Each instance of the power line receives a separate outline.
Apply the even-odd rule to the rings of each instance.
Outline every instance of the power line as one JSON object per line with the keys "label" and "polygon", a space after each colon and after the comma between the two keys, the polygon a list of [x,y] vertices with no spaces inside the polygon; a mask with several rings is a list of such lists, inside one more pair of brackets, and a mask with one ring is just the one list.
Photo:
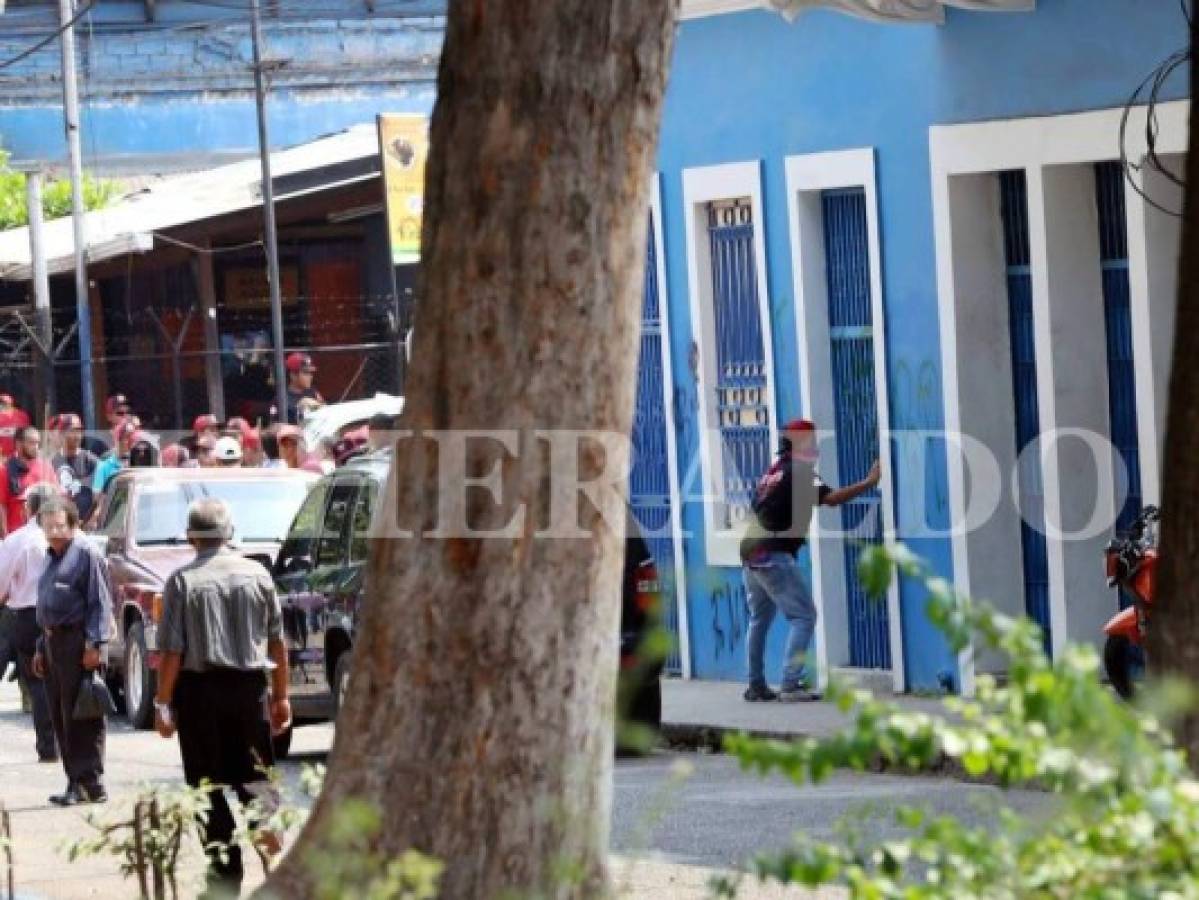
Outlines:
{"label": "power line", "polygon": [[263,240],[257,240],[236,245],[209,247],[205,247],[174,238],[157,231],[152,231],[154,237],[167,243],[178,246],[198,254],[211,255],[221,253],[242,251],[263,246]]}
{"label": "power line", "polygon": [[90,11],[95,4],[96,0],[86,0],[71,19],[48,36],[32,45],[7,61],[0,62],[0,71],[17,64],[52,43],[68,30],[72,28],[82,17]]}

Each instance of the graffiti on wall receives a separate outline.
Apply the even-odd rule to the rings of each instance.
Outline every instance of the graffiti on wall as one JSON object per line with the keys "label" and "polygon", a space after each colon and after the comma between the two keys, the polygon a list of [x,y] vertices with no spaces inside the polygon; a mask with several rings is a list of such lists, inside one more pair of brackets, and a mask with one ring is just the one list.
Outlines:
{"label": "graffiti on wall", "polygon": [[709,602],[711,617],[711,631],[714,659],[719,660],[725,657],[739,657],[742,653],[743,643],[747,629],[748,615],[746,592],[744,585],[738,582],[727,582],[712,589],[709,596]]}
{"label": "graffiti on wall", "polygon": [[949,501],[946,471],[940,455],[944,444],[936,437],[943,433],[939,370],[932,360],[913,362],[901,359],[896,363],[893,387],[893,438],[898,530],[901,536],[918,534],[946,521],[949,511]]}

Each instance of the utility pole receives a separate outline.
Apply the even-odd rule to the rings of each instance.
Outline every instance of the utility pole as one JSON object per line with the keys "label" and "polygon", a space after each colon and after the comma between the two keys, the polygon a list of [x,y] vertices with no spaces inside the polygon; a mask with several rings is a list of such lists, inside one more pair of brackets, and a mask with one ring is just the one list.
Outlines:
{"label": "utility pole", "polygon": [[40,345],[38,413],[44,413],[48,410],[57,410],[53,350],[53,342],[48,271],[43,230],[42,193],[42,174],[39,170],[26,173],[26,198],[32,269],[32,282],[35,300],[36,328]]}
{"label": "utility pole", "polygon": [[62,28],[61,39],[65,126],[69,157],[74,235],[77,330],[80,352],[81,411],[86,431],[94,430],[96,413],[92,364],[92,335],[89,296],[89,285],[86,266],[86,236],[77,76],[76,70],[74,26],[68,27],[75,15],[73,0],[59,0],[60,23]]}
{"label": "utility pole", "polygon": [[262,43],[259,0],[250,0],[254,68],[264,211],[264,220],[274,353],[277,414],[281,422],[287,419],[287,388],[284,358],[284,343],[280,273],[279,268],[276,224],[270,158],[269,134],[266,113],[265,73],[262,58]]}

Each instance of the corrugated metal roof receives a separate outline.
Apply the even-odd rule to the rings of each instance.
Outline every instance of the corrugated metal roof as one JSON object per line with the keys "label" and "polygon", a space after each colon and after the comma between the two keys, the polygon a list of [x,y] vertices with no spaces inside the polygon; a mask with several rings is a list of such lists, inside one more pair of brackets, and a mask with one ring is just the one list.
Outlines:
{"label": "corrugated metal roof", "polygon": [[[144,252],[154,247],[154,233],[261,205],[261,163],[255,158],[200,172],[168,178],[119,199],[103,209],[86,213],[87,254],[89,261],[95,262],[132,252]],[[378,138],[375,123],[369,123],[272,154],[272,174],[275,184],[286,177],[378,155]],[[23,227],[0,233],[0,279],[29,280],[31,265],[28,229]],[[50,274],[73,271],[74,242],[70,216],[45,223],[43,231]]]}
{"label": "corrugated metal roof", "polygon": [[1028,11],[1035,8],[1035,0],[769,0],[769,4],[789,18],[793,18],[808,9],[821,8],[831,8],[872,20],[883,21],[943,21],[945,7],[952,7],[980,11]]}

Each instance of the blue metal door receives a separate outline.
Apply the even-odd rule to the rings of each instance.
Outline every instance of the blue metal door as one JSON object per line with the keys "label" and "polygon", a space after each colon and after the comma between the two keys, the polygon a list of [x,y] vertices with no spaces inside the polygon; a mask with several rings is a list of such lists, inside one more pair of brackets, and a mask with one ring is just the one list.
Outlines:
{"label": "blue metal door", "polygon": [[757,285],[752,208],[748,199],[709,204],[709,246],[711,259],[717,370],[717,402],[721,442],[724,500],[716,519],[722,529],[736,529],[748,516],[755,483],[771,462],[765,351]]}
{"label": "blue metal door", "polygon": [[666,661],[666,672],[673,675],[682,674],[679,647],[678,587],[675,576],[665,405],[661,316],[654,228],[651,217],[647,246],[636,403],[632,433],[633,457],[629,493],[632,512],[640,526],[657,567],[663,600],[663,624],[675,638],[672,650]]}
{"label": "blue metal door", "polygon": [[[839,478],[845,484],[862,480],[880,454],[878,428],[866,200],[863,188],[824,191],[822,197],[836,438]],[[890,669],[889,614],[886,601],[868,596],[857,578],[857,565],[863,543],[882,542],[881,498],[877,488],[842,506],[843,550],[850,634],[850,665],[857,668]]]}
{"label": "blue metal door", "polygon": [[[1009,333],[1015,408],[1016,451],[1019,456],[1040,433],[1027,207],[1027,189],[1025,173],[1020,170],[999,173],[1009,312]],[[1021,457],[1017,475],[1021,517],[1021,538],[1026,614],[1041,627],[1047,653],[1050,649],[1049,588],[1047,551],[1043,525],[1044,507],[1042,476],[1039,454],[1029,453]]]}
{"label": "blue metal door", "polygon": [[1135,382],[1132,342],[1129,272],[1125,210],[1125,186],[1123,165],[1115,161],[1096,164],[1095,171],[1107,349],[1110,438],[1125,465],[1124,480],[1116,485],[1117,496],[1124,495],[1125,499],[1117,518],[1116,529],[1125,530],[1140,513],[1142,501]]}

